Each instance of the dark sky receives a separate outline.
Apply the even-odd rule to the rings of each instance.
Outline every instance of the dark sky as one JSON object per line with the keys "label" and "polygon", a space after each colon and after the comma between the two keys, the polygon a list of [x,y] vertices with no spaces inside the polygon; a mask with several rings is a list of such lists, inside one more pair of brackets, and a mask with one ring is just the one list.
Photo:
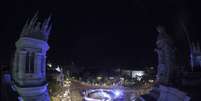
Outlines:
{"label": "dark sky", "polygon": [[156,30],[154,29],[157,25],[161,25],[165,26],[168,32],[179,46],[183,45],[186,50],[186,39],[178,22],[184,22],[187,27],[189,33],[192,40],[201,40],[200,33],[200,10],[199,3],[182,0],[120,0],[122,1],[114,0],[92,0],[88,1],[84,0],[56,0],[52,1],[48,0],[1,0],[1,28],[0,32],[2,36],[0,38],[1,51],[0,54],[0,63],[3,64],[9,62],[15,49],[15,42],[19,37],[22,27],[25,23],[26,19],[31,18],[38,9],[40,18],[41,21],[50,14],[52,15],[53,29],[49,41],[50,49],[48,52],[48,60],[62,64],[67,64],[73,61],[77,64],[85,66],[91,66],[104,65],[108,66],[127,65],[137,67],[149,66],[156,65],[157,61],[157,56],[154,51],[157,34]]}

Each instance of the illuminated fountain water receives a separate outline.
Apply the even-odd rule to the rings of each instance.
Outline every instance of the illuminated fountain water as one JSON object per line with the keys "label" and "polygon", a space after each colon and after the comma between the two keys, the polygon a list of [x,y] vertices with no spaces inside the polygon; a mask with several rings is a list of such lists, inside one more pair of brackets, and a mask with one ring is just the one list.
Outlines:
{"label": "illuminated fountain water", "polygon": [[122,91],[118,89],[119,90],[113,89],[88,89],[90,90],[86,90],[83,92],[84,96],[84,101],[115,101],[113,100],[118,99],[122,97],[123,93]]}

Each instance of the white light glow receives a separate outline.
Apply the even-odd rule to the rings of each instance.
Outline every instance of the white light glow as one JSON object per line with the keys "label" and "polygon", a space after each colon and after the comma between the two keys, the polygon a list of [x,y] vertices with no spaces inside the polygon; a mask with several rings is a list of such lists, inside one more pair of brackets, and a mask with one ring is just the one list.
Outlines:
{"label": "white light glow", "polygon": [[121,95],[121,91],[117,90],[114,91],[115,97],[119,97]]}
{"label": "white light glow", "polygon": [[[115,90],[109,89],[89,89],[91,90],[87,90],[84,94],[84,99],[87,101],[112,101],[118,98],[123,94],[121,90],[113,89]],[[87,95],[91,94],[90,95],[90,96]]]}
{"label": "white light glow", "polygon": [[144,75],[144,71],[132,71],[132,78],[135,78],[139,76],[143,76]]}
{"label": "white light glow", "polygon": [[52,65],[51,63],[50,63],[47,64],[51,69]]}
{"label": "white light glow", "polygon": [[151,83],[153,83],[155,81],[153,80],[147,80]]}
{"label": "white light glow", "polygon": [[58,70],[56,71],[61,72],[61,70],[59,66],[54,70]]}
{"label": "white light glow", "polygon": [[96,78],[99,80],[101,80],[103,78],[99,76],[99,77]]}

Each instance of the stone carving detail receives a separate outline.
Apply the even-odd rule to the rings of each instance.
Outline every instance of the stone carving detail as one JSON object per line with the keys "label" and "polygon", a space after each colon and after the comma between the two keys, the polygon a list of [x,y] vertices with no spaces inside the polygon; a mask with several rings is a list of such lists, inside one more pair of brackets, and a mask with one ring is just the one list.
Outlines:
{"label": "stone carving detail", "polygon": [[46,41],[48,40],[48,37],[52,27],[52,24],[50,24],[51,16],[50,16],[46,19],[45,20],[41,25],[41,22],[37,22],[38,18],[38,13],[36,13],[33,18],[29,21],[28,19],[26,22],[26,24],[25,24],[21,33],[21,37],[29,37],[38,39]]}

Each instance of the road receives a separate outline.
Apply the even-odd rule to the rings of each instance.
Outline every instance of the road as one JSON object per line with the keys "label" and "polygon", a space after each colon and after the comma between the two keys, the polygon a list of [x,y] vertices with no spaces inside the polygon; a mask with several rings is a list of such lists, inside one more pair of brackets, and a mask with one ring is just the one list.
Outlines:
{"label": "road", "polygon": [[[61,101],[83,101],[83,97],[81,93],[83,90],[92,89],[109,89],[112,87],[100,86],[94,86],[87,84],[85,84],[75,80],[72,80],[70,86],[71,87],[63,87],[62,91],[58,94],[61,96],[63,96]],[[139,90],[135,89],[128,88],[122,87],[124,88],[120,88],[124,90],[124,98],[127,98],[123,100],[125,101],[129,101],[129,98],[132,96],[139,96],[150,90],[148,89],[137,89]],[[69,90],[69,94],[67,94],[64,98],[63,94],[64,96],[65,92],[68,92]]]}

